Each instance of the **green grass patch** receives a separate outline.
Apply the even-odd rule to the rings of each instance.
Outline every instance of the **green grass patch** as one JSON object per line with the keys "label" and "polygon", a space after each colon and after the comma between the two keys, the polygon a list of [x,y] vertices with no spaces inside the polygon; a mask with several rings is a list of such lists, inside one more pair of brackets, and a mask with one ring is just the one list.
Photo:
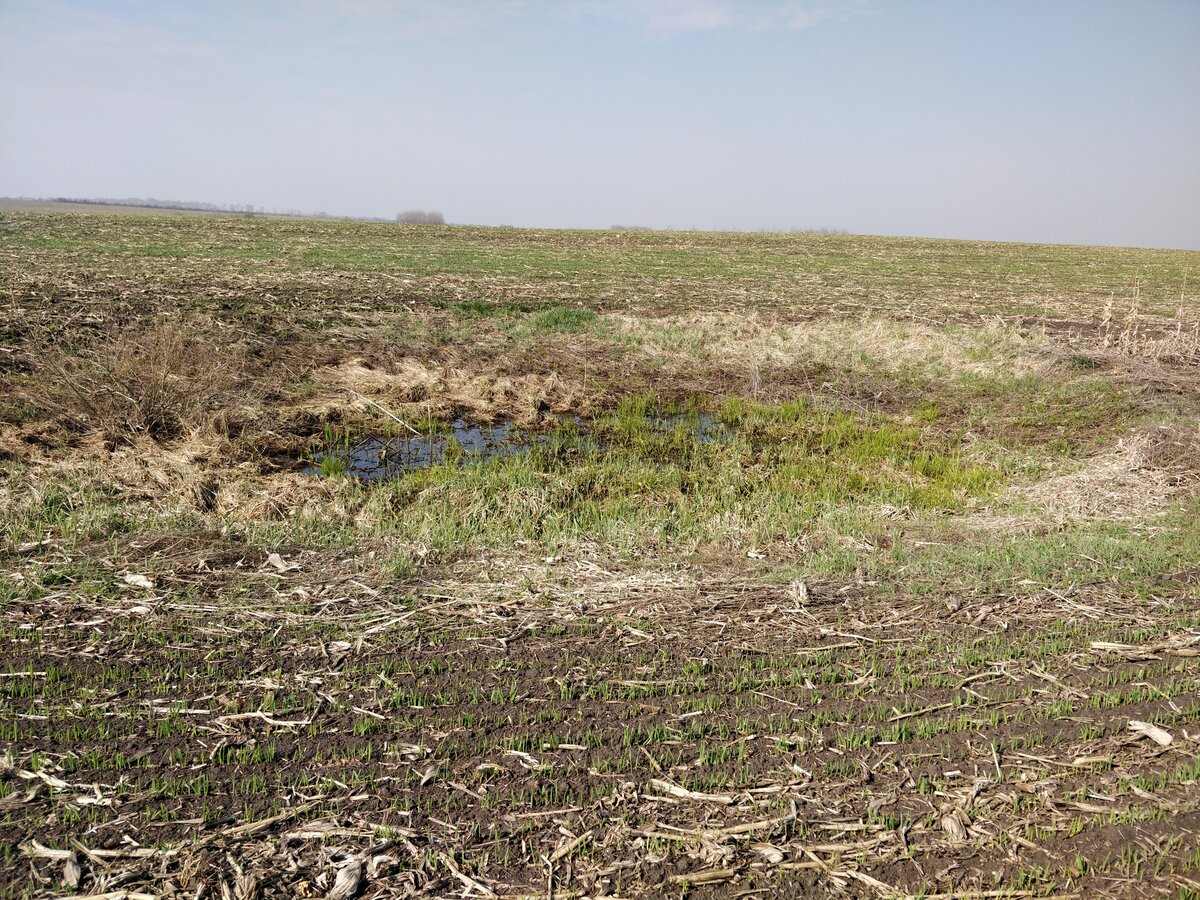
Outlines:
{"label": "green grass patch", "polygon": [[506,302],[492,302],[481,300],[472,300],[455,303],[454,310],[460,315],[471,318],[509,318],[530,312],[532,308],[525,304]]}
{"label": "green grass patch", "polygon": [[572,333],[581,331],[597,322],[597,314],[591,310],[555,306],[534,316],[529,321],[529,325],[535,330],[565,332]]}
{"label": "green grass patch", "polygon": [[1060,591],[1082,584],[1120,584],[1124,591],[1141,596],[1163,588],[1173,574],[1192,568],[1200,557],[1200,498],[1190,498],[1152,527],[1110,522],[1081,523],[1069,529],[1045,534],[981,531],[928,542],[920,547],[900,546],[876,562],[879,575],[903,579],[912,590],[962,589],[979,594],[1019,591],[1023,582],[1051,586]]}

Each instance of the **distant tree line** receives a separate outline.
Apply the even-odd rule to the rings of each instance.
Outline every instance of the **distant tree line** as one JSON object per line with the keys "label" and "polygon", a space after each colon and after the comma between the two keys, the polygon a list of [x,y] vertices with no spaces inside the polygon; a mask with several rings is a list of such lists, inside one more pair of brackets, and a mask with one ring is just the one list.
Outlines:
{"label": "distant tree line", "polygon": [[397,213],[395,218],[396,222],[402,224],[435,225],[445,225],[445,220],[443,214],[435,210],[407,210]]}
{"label": "distant tree line", "polygon": [[[256,208],[253,204],[219,204],[197,201],[160,200],[153,198],[85,198],[53,197],[54,202],[97,205],[128,206],[193,211],[218,212],[240,214],[266,213],[263,207]],[[289,211],[289,214],[299,215],[299,211]]]}
{"label": "distant tree line", "polygon": [[[715,229],[720,232],[739,233],[785,233],[811,235],[844,235],[851,233],[845,229],[827,228],[793,227],[789,229],[774,228],[754,229],[731,227]],[[648,226],[626,225],[612,225],[608,230],[616,232],[649,232],[657,230]],[[695,232],[708,232],[714,229],[694,227],[688,230]]]}
{"label": "distant tree line", "polygon": [[[301,218],[330,219],[351,219],[355,221],[384,222],[389,220],[376,217],[353,217],[333,215],[324,211],[313,213],[307,213],[298,209],[268,209],[262,206],[256,207],[252,204],[220,204],[198,201],[159,200],[154,198],[88,198],[55,197],[47,199],[56,202],[74,204],[148,208],[246,215],[266,215]],[[45,198],[26,198],[36,200]]]}

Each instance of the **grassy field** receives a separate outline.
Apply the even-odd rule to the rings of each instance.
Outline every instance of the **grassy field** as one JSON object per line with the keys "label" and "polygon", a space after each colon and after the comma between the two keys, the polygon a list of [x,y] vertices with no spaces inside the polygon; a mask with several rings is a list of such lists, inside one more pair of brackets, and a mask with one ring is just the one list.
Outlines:
{"label": "grassy field", "polygon": [[[211,216],[69,214],[0,210],[0,897],[855,897],[1200,897],[1200,253],[819,235],[540,231]],[[367,483],[347,472],[347,451],[379,437],[448,445],[438,464]],[[510,425],[523,451],[477,459],[445,437],[451,421]]]}

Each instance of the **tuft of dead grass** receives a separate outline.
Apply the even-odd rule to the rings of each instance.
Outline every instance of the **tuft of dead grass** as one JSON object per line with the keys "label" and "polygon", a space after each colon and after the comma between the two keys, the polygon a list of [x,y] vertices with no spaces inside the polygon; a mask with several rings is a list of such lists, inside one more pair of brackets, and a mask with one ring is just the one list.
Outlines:
{"label": "tuft of dead grass", "polygon": [[[468,415],[474,420],[489,420],[508,416],[520,424],[536,424],[546,413],[563,414],[579,409],[586,401],[582,387],[554,372],[509,374],[486,365],[483,371],[471,371],[451,366],[432,366],[415,358],[405,357],[385,366],[374,365],[359,357],[317,370],[312,376],[315,381],[335,391],[349,394],[351,406],[365,408],[362,397],[378,399],[386,406],[395,405],[410,413],[423,411],[438,415]],[[315,410],[325,412],[346,406],[345,397],[326,397],[310,404]]]}
{"label": "tuft of dead grass", "polygon": [[1029,502],[1038,510],[1061,523],[1085,521],[1136,521],[1163,510],[1179,495],[1200,482],[1200,430],[1196,426],[1171,423],[1139,429],[1119,441],[1115,446],[1091,459],[1077,471],[1051,477],[1030,486],[1013,489],[1012,497]]}
{"label": "tuft of dead grass", "polygon": [[159,323],[146,327],[130,327],[106,331],[84,354],[58,349],[44,351],[34,377],[40,394],[29,399],[88,432],[99,432],[112,441],[126,441],[142,435],[161,441],[178,437],[185,432],[214,427],[223,428],[228,410],[243,403],[246,383],[244,358],[238,350],[206,339],[200,328],[172,323]]}

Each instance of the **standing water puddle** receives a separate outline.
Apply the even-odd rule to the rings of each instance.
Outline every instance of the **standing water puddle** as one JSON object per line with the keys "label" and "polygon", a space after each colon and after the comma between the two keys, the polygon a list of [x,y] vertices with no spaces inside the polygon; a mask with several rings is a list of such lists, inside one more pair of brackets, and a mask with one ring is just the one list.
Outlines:
{"label": "standing water puddle", "polygon": [[[398,477],[407,471],[435,466],[462,454],[465,462],[479,462],[531,452],[534,448],[549,446],[563,437],[552,432],[538,432],[522,429],[509,419],[492,425],[471,424],[459,418],[450,427],[435,434],[409,437],[373,436],[346,447],[317,454],[313,462],[303,470],[306,475],[317,476],[334,471],[367,481]],[[729,437],[730,431],[711,414],[693,415],[648,416],[647,423],[658,435],[668,435],[682,427],[687,428],[702,444]],[[571,418],[560,421],[576,430],[575,443],[585,449],[605,448],[614,442],[600,438],[583,419]]]}

